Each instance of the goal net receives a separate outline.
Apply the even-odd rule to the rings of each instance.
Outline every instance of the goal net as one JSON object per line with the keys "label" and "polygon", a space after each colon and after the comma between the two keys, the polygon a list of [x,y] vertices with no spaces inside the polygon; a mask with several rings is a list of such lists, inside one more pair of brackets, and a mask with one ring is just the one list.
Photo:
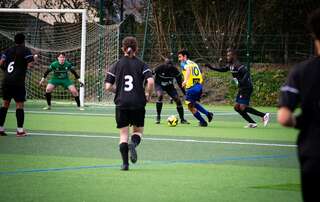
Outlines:
{"label": "goal net", "polygon": [[[86,19],[86,11],[82,9],[0,9],[0,52],[14,45],[13,37],[17,33],[24,33],[26,37],[26,46],[30,48],[34,54],[38,55],[33,69],[27,73],[26,83],[27,97],[29,99],[39,100],[44,99],[45,90],[45,86],[39,86],[39,82],[45,72],[51,63],[57,59],[57,55],[60,51],[66,53],[66,59],[75,65],[75,70],[80,76],[80,80],[85,83],[84,87],[80,87],[78,82],[76,82],[72,74],[68,75],[70,79],[75,81],[74,84],[80,92],[81,106],[85,103],[112,102],[112,96],[104,92],[104,80],[106,67],[113,63],[118,59],[119,51],[119,25],[102,26],[94,22],[88,22]],[[73,102],[73,98],[70,92],[59,85],[53,92],[52,97],[53,101],[62,101]],[[49,73],[46,80],[50,79],[53,73]],[[1,71],[0,77],[3,76]]]}

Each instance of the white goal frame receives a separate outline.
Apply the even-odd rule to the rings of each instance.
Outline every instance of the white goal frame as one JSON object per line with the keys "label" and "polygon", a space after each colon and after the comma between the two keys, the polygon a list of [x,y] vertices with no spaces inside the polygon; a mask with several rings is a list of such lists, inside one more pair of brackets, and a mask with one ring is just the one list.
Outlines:
{"label": "white goal frame", "polygon": [[[85,9],[21,9],[23,8],[18,9],[4,8],[0,8],[0,14],[1,12],[14,13],[78,13],[82,15],[82,19],[81,40],[81,48],[80,69],[80,81],[84,83],[85,83],[85,67],[86,47],[86,28],[87,14],[87,10]],[[84,97],[85,91],[84,86],[81,86],[79,92],[80,100],[80,104],[83,108],[84,104]]]}

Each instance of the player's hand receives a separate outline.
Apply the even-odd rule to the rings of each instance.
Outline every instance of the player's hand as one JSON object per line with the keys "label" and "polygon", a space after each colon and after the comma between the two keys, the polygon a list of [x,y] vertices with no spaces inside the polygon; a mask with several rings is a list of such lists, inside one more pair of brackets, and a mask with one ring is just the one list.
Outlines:
{"label": "player's hand", "polygon": [[210,68],[211,66],[208,62],[207,64],[206,62],[205,67]]}
{"label": "player's hand", "polygon": [[182,87],[184,88],[185,87],[187,82],[185,81],[182,82]]}
{"label": "player's hand", "polygon": [[78,79],[80,87],[84,87],[84,83],[79,79]]}
{"label": "player's hand", "polygon": [[146,100],[148,103],[151,99],[151,95],[147,92],[145,94]]}
{"label": "player's hand", "polygon": [[39,80],[39,84],[41,87],[44,81],[46,79],[42,77],[40,81]]}

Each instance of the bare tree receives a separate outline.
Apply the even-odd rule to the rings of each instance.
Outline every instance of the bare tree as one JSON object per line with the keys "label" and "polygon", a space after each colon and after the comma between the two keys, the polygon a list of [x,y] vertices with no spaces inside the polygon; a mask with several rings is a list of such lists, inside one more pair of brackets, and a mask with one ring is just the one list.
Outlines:
{"label": "bare tree", "polygon": [[201,35],[204,46],[210,53],[210,55],[216,59],[221,56],[222,52],[226,47],[230,47],[239,48],[241,38],[243,33],[245,29],[246,21],[246,12],[244,12],[246,3],[234,1],[233,6],[229,6],[227,12],[224,8],[221,1],[214,1],[210,4],[203,5],[201,1],[196,1],[192,3],[192,9],[200,35]]}
{"label": "bare tree", "polygon": [[15,8],[23,1],[21,0],[1,0],[0,3],[0,7],[3,8]]}
{"label": "bare tree", "polygon": [[[33,0],[34,4],[39,8],[54,9],[87,9],[89,18],[93,18],[97,16],[97,12],[87,1],[83,0]],[[55,20],[55,22],[64,23],[69,21],[66,13],[61,13],[59,14],[50,14]],[[73,14],[74,21],[76,22],[80,22],[81,18],[79,14]]]}

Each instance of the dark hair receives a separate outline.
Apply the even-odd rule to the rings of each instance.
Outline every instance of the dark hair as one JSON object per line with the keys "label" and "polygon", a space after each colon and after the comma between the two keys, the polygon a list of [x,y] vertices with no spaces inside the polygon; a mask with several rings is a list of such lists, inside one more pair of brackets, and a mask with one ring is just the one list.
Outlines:
{"label": "dark hair", "polygon": [[125,37],[122,41],[122,46],[125,52],[126,50],[129,55],[130,55],[134,52],[136,52],[138,47],[138,43],[136,38],[131,36],[127,36],[129,37]]}
{"label": "dark hair", "polygon": [[234,55],[238,55],[237,52],[237,50],[232,48],[227,48],[227,52],[226,50],[227,53],[230,52]]}
{"label": "dark hair", "polygon": [[319,40],[320,40],[320,8],[319,8],[315,10],[311,13],[311,14],[308,19],[308,27],[310,31],[313,36],[314,37]]}
{"label": "dark hair", "polygon": [[180,54],[184,56],[187,56],[188,59],[190,57],[190,53],[186,50],[184,48],[182,51],[181,49],[178,53],[178,56]]}
{"label": "dark hair", "polygon": [[25,41],[25,35],[23,33],[19,33],[15,35],[14,38],[15,43],[21,45],[19,44],[23,44]]}
{"label": "dark hair", "polygon": [[59,52],[57,55],[58,58],[60,55],[63,55],[65,58],[66,54],[64,52]]}

